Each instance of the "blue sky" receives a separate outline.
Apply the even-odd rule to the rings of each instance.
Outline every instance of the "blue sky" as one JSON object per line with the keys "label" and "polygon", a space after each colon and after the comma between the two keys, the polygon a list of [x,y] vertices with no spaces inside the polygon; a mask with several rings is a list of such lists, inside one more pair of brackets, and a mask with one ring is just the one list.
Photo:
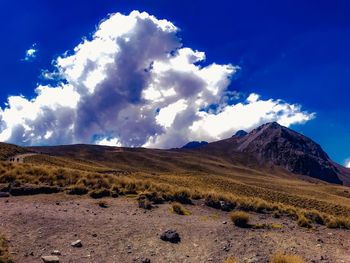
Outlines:
{"label": "blue sky", "polygon": [[[133,10],[145,11],[160,19],[166,19],[181,29],[178,33],[184,46],[206,52],[206,65],[212,63],[237,65],[241,68],[234,76],[229,89],[248,95],[252,93],[260,94],[262,99],[281,99],[290,103],[299,103],[303,110],[316,113],[316,117],[304,124],[296,124],[291,127],[320,143],[333,159],[342,164],[350,157],[350,105],[349,101],[350,85],[350,2],[346,0],[328,1],[260,1],[256,0],[238,1],[231,0],[205,1],[126,0],[84,1],[79,0],[71,1],[64,0],[58,1],[32,0],[25,1],[13,0],[0,2],[0,19],[3,26],[0,47],[2,51],[0,87],[1,87],[0,102],[3,108],[8,96],[21,94],[27,98],[36,97],[34,90],[38,83],[46,83],[40,77],[42,70],[55,70],[51,64],[52,60],[78,45],[84,36],[90,37],[101,19],[105,19],[107,14],[118,12],[128,14]],[[31,49],[37,50],[26,57],[26,52]]]}

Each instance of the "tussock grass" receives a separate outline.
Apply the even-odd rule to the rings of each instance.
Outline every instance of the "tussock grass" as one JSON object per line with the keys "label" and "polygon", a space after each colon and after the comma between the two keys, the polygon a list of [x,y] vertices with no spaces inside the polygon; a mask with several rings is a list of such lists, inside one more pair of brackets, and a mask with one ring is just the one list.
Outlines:
{"label": "tussock grass", "polygon": [[286,255],[281,253],[277,253],[273,255],[270,262],[273,263],[305,263],[305,261],[300,257],[296,255]]}
{"label": "tussock grass", "polygon": [[[210,176],[203,174],[198,175],[188,174],[164,174],[158,175],[142,172],[135,172],[128,175],[103,174],[91,171],[45,165],[27,164],[16,164],[4,162],[0,162],[0,184],[9,184],[13,186],[19,186],[25,184],[42,185],[58,187],[70,194],[84,194],[89,193],[94,197],[112,196],[116,197],[120,195],[136,197],[142,194],[152,204],[167,202],[176,202],[184,204],[191,204],[193,199],[204,199],[207,206],[226,211],[240,210],[249,212],[268,213],[276,217],[287,216],[297,221],[300,226],[309,227],[313,224],[322,224],[332,228],[339,228],[350,229],[349,208],[336,205],[324,203],[315,199],[311,209],[297,202],[291,206],[289,202],[284,203],[284,197],[279,201],[279,195],[271,200],[271,198],[264,199],[240,192],[242,188],[251,189],[245,185],[236,189],[226,188],[237,184],[220,175]],[[216,182],[222,180],[226,184],[218,186],[211,183],[214,177]],[[309,204],[309,198],[304,198],[302,204]],[[261,189],[262,193],[267,189]]]}
{"label": "tussock grass", "polygon": [[301,227],[307,228],[311,228],[312,226],[310,220],[307,219],[304,214],[299,214],[298,217],[297,224]]}
{"label": "tussock grass", "polygon": [[237,260],[233,257],[228,257],[230,258],[225,259],[224,263],[238,263],[238,261],[235,261]]}
{"label": "tussock grass", "polygon": [[7,241],[1,234],[0,237],[0,263],[14,263],[14,262],[11,258],[9,251],[9,249]]}
{"label": "tussock grass", "polygon": [[190,215],[190,212],[184,207],[180,204],[180,203],[176,202],[172,204],[170,210],[172,212],[179,215]]}
{"label": "tussock grass", "polygon": [[245,212],[241,211],[237,211],[230,213],[230,218],[232,222],[233,222],[235,226],[242,227],[248,227],[249,219],[249,214]]}

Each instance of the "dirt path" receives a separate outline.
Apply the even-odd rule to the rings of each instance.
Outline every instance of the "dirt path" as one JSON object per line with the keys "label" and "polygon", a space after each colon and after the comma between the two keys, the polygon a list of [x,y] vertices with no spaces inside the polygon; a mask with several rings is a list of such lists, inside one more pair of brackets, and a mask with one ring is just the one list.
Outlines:
{"label": "dirt path", "polygon": [[25,158],[32,156],[34,156],[38,154],[36,153],[25,153],[27,154],[22,154],[16,155],[12,157],[8,158],[8,161],[18,163],[24,163]]}
{"label": "dirt path", "polygon": [[[102,208],[97,205],[97,201],[86,197],[72,197],[61,194],[21,197],[0,198],[0,231],[8,237],[15,262],[24,262],[28,263],[41,262],[40,255],[49,255],[54,250],[59,250],[62,254],[59,262],[83,263],[107,263],[112,262],[127,263],[141,257],[150,258],[152,263],[156,262],[163,263],[173,262],[185,263],[222,262],[229,256],[233,256],[240,262],[250,262],[263,263],[268,262],[270,255],[277,251],[295,253],[304,257],[308,262],[323,263],[350,263],[350,231],[340,230],[332,230],[319,227],[313,230],[308,230],[298,227],[288,219],[275,219],[265,215],[251,214],[252,223],[276,223],[284,225],[281,229],[261,230],[235,228],[229,221],[227,213],[218,211],[207,207],[200,203],[187,207],[191,212],[191,216],[180,216],[169,212],[169,204],[161,205],[150,212],[138,208],[135,200],[126,198],[102,199],[108,203],[109,208]],[[181,237],[181,243],[173,244],[160,240],[159,235],[167,229],[176,229]],[[83,247],[79,248],[72,248],[70,243],[78,239],[82,240]]]}

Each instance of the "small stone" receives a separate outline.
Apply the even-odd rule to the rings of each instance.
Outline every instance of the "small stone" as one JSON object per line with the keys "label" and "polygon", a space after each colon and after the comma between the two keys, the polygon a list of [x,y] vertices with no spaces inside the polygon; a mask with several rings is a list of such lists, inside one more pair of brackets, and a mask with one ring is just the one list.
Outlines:
{"label": "small stone", "polygon": [[174,230],[168,230],[164,232],[160,237],[161,240],[173,243],[178,243],[182,240],[181,239],[178,233]]}
{"label": "small stone", "polygon": [[41,259],[42,259],[44,263],[59,263],[59,258],[56,256],[42,256]]}
{"label": "small stone", "polygon": [[151,263],[151,260],[148,258],[136,258],[131,262],[136,263]]}
{"label": "small stone", "polygon": [[5,198],[10,197],[10,194],[6,192],[0,192],[0,198]]}
{"label": "small stone", "polygon": [[224,221],[221,223],[226,224],[227,224],[227,221]]}
{"label": "small stone", "polygon": [[59,250],[55,250],[50,254],[52,255],[56,255],[57,256],[61,255],[60,251]]}
{"label": "small stone", "polygon": [[82,243],[81,240],[77,240],[71,243],[72,248],[73,247],[77,247],[78,248],[82,247]]}

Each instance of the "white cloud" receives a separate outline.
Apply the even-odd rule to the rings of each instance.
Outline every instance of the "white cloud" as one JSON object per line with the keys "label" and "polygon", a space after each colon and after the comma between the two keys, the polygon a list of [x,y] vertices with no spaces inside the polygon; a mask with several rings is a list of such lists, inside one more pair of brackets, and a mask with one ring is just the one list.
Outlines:
{"label": "white cloud", "polygon": [[27,50],[26,50],[24,59],[22,60],[26,61],[30,61],[36,58],[36,57],[38,50],[36,47],[36,44],[34,44]]}
{"label": "white cloud", "polygon": [[224,65],[214,64],[200,66],[205,59],[205,53],[183,46],[178,35],[178,28],[166,20],[160,20],[148,14],[135,11],[128,15],[112,14],[99,24],[91,39],[85,39],[67,56],[68,52],[55,61],[56,72],[43,72],[44,76],[64,79],[58,86],[40,86],[36,88],[36,97],[30,100],[20,96],[10,96],[6,107],[0,110],[0,140],[26,145],[49,144],[92,143],[122,146],[179,147],[190,140],[206,140],[210,141],[228,137],[237,130],[244,129],[249,130],[267,121],[277,121],[287,126],[296,123],[302,123],[312,119],[314,115],[303,111],[299,105],[292,104],[276,99],[263,100],[256,94],[250,94],[245,101],[231,105],[227,104],[228,97],[237,97],[237,93],[227,90],[232,76],[239,68],[230,64]]}
{"label": "white cloud", "polygon": [[345,166],[345,167],[350,168],[350,159],[348,159],[347,161],[346,159]]}

